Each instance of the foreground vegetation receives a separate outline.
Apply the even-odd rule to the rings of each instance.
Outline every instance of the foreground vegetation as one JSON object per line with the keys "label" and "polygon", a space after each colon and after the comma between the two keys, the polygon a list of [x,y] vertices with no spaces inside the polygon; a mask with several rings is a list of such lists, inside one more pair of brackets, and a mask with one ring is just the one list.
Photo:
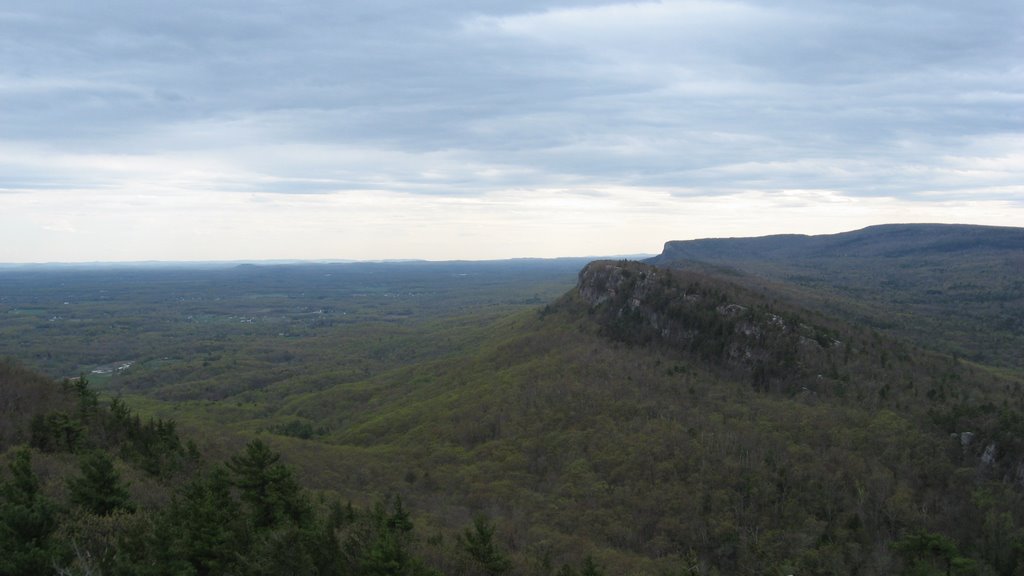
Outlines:
{"label": "foreground vegetation", "polygon": [[[0,477],[0,574],[23,575],[60,574],[295,574],[352,575],[401,574],[501,574],[509,571],[511,563],[494,541],[494,525],[480,515],[469,526],[447,543],[440,534],[424,541],[399,496],[387,497],[363,510],[322,493],[316,495],[300,487],[291,469],[260,439],[251,440],[242,451],[221,464],[204,464],[193,443],[182,444],[172,422],[157,420],[144,423],[118,400],[103,405],[84,380],[65,381],[60,387],[10,363],[0,364],[0,381],[10,395],[44,387],[51,402],[34,406],[54,410],[34,413],[30,430],[8,429],[10,436],[28,436],[29,442],[7,452],[9,474]],[[590,558],[584,564],[584,575],[601,573]],[[560,573],[573,575],[574,569],[566,564]]]}

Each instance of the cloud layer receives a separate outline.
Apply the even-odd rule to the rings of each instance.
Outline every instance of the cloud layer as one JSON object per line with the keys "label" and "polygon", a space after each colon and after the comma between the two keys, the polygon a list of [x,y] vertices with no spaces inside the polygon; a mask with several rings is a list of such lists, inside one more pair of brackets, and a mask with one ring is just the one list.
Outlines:
{"label": "cloud layer", "polygon": [[122,1],[14,1],[0,13],[0,261],[261,258],[470,258],[652,252],[669,239],[782,232],[831,232],[884,221],[949,221],[1024,226],[1024,9],[1019,2],[810,1],[518,2],[182,2],[161,6]]}

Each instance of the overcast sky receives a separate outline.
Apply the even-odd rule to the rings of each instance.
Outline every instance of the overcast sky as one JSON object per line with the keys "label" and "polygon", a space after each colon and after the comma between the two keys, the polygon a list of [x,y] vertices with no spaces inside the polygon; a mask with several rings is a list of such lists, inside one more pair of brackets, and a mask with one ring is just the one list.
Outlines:
{"label": "overcast sky", "polygon": [[1019,0],[802,0],[625,2],[489,0],[264,1],[6,0],[0,4],[0,262],[126,260],[465,258],[658,253],[666,240],[779,233],[827,233],[891,222],[953,222],[1024,226],[1024,3]]}

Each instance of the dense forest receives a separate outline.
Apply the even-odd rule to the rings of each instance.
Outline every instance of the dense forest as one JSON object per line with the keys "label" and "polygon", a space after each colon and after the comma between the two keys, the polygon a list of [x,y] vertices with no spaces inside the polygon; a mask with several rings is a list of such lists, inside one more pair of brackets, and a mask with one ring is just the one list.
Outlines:
{"label": "dense forest", "polygon": [[[0,483],[0,574],[325,574],[439,574],[437,569],[427,567],[420,554],[446,573],[485,574],[508,572],[509,562],[493,541],[494,525],[481,515],[452,541],[422,540],[399,496],[389,496],[364,509],[301,488],[292,470],[260,439],[251,440],[241,452],[220,463],[205,463],[192,441],[182,442],[172,421],[143,420],[116,398],[104,404],[84,379],[66,380],[60,385],[9,363],[0,364],[0,382],[5,393],[3,448],[8,450],[8,474]],[[31,422],[27,428],[9,424],[20,415]],[[590,560],[590,573],[598,573]]]}
{"label": "dense forest", "polygon": [[[1024,385],[1018,358],[1004,350],[990,355],[967,335],[981,331],[995,309],[1016,314],[1019,244],[1003,229],[953,229],[926,227],[918,244],[887,238],[893,230],[863,232],[827,270],[845,270],[833,278],[795,281],[785,269],[816,270],[830,248],[807,255],[786,243],[786,265],[765,256],[763,274],[730,259],[718,241],[718,259],[668,247],[656,265],[627,261],[430,265],[350,268],[339,265],[129,273],[6,272],[0,312],[21,328],[4,332],[3,345],[18,359],[0,364],[0,559],[0,573],[195,573],[640,575],[783,574],[1014,574],[1024,572]],[[1002,285],[1006,298],[921,299],[922,284],[951,287],[970,271],[974,294]],[[962,316],[956,342],[937,341],[948,316]],[[850,281],[869,268],[893,282]],[[914,321],[878,323],[900,306]],[[84,344],[53,325],[80,328],[90,335]],[[998,329],[1021,339],[1021,326],[1010,323]],[[917,322],[934,329],[933,339],[922,338]],[[753,239],[737,253],[749,253],[760,245]],[[972,268],[983,251],[987,268]]]}

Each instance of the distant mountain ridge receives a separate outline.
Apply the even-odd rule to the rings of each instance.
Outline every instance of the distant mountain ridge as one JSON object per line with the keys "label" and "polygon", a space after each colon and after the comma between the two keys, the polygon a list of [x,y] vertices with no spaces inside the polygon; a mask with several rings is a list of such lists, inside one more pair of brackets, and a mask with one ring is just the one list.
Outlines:
{"label": "distant mountain ridge", "polygon": [[662,254],[645,262],[658,266],[726,273],[749,288],[771,292],[794,303],[827,314],[834,314],[910,339],[923,346],[996,365],[1024,369],[1024,287],[1024,228],[943,224],[887,224],[844,233],[814,236],[782,235],[748,238],[723,238],[667,242]]}
{"label": "distant mountain ridge", "polygon": [[716,238],[682,241],[667,241],[661,255],[647,261],[657,265],[681,259],[704,260],[718,258],[779,258],[866,257],[897,257],[918,254],[940,254],[984,250],[1024,250],[1024,228],[950,224],[888,224],[872,226],[853,231],[826,235],[808,235],[790,234],[743,238]]}

